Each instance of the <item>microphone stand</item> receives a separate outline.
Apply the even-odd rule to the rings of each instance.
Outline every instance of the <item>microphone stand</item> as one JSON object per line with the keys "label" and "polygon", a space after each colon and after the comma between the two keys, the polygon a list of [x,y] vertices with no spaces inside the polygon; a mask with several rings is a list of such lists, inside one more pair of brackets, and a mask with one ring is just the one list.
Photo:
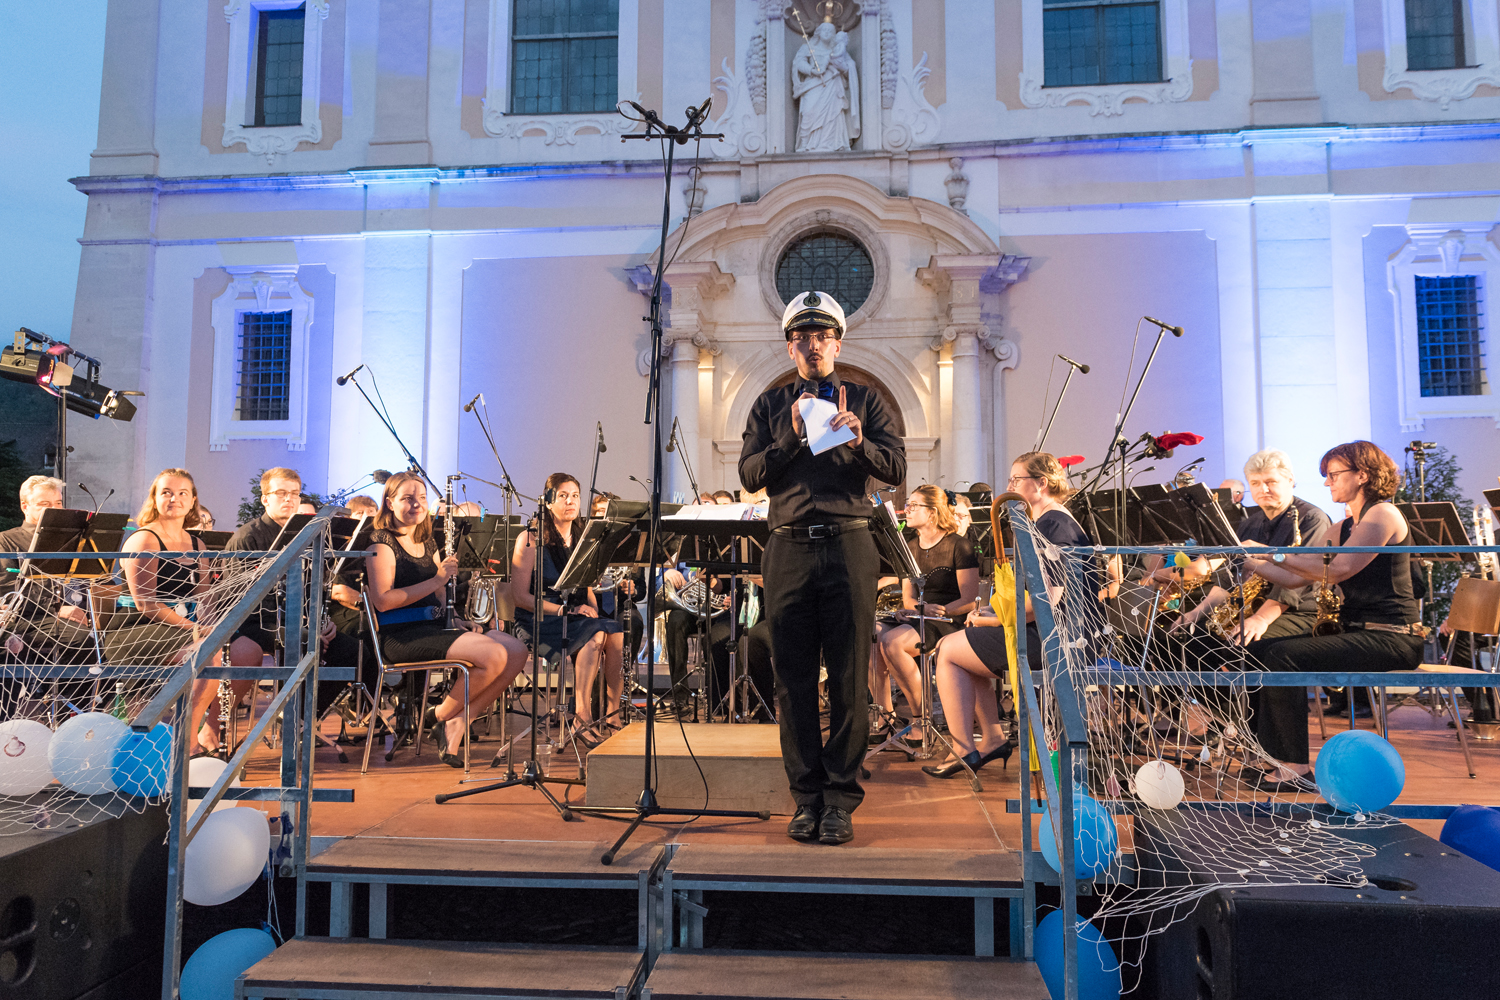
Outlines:
{"label": "microphone stand", "polygon": [[1111,441],[1106,450],[1106,456],[1088,489],[1092,490],[1104,477],[1115,460],[1114,453],[1119,450],[1120,501],[1117,510],[1117,536],[1123,539],[1124,519],[1124,505],[1126,501],[1126,489],[1127,459],[1130,443],[1124,440],[1122,433],[1124,426],[1130,415],[1164,337],[1169,330],[1159,324],[1155,324],[1158,330],[1157,337],[1126,407],[1119,415],[1113,430]]}
{"label": "microphone stand", "polygon": [[1069,370],[1054,406],[1051,414],[1046,423],[1045,427],[1041,432],[1032,451],[1041,451],[1050,432],[1051,427],[1060,408],[1061,403],[1076,369],[1070,362]]}
{"label": "microphone stand", "polygon": [[596,448],[594,457],[589,490],[589,498],[591,507],[594,499],[598,494],[596,487],[599,462],[599,455],[605,451],[602,434],[602,422],[596,422]]}
{"label": "microphone stand", "polygon": [[355,372],[344,377],[356,386],[361,395],[401,449],[407,460],[410,469],[418,473],[437,495],[443,496],[444,490],[436,485],[422,465],[407,447],[387,415],[374,402],[358,381]]}
{"label": "microphone stand", "polygon": [[[659,563],[658,540],[660,536],[664,451],[660,417],[661,401],[663,318],[663,286],[671,212],[671,185],[675,146],[708,138],[722,138],[722,134],[706,134],[701,130],[710,105],[706,103],[688,110],[686,127],[680,130],[661,121],[655,113],[642,108],[639,120],[646,126],[641,132],[623,135],[622,140],[666,140],[661,240],[649,311],[651,330],[650,368],[644,422],[653,426],[651,493],[649,511],[648,544],[651,560],[646,576],[646,605],[649,614],[655,607]],[[643,787],[634,807],[579,807],[573,811],[593,815],[631,815],[631,820],[625,831],[599,858],[604,865],[612,864],[622,846],[643,822],[661,815],[769,818],[769,811],[704,810],[661,807],[655,792],[655,736],[654,679],[648,671],[646,687]]]}
{"label": "microphone stand", "polygon": [[692,497],[689,503],[696,503],[700,496],[700,491],[686,454],[686,449],[682,447],[682,443],[677,433],[680,426],[675,416],[673,422],[672,436],[668,446],[668,450],[675,450],[678,454],[683,465],[692,490]]}

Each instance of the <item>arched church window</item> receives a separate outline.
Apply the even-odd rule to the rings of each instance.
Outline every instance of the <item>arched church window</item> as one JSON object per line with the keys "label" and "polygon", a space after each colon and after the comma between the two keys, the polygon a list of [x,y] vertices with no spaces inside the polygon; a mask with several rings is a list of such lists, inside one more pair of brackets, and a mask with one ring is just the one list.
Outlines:
{"label": "arched church window", "polygon": [[873,287],[874,269],[869,253],[858,241],[841,233],[821,232],[798,238],[783,253],[776,267],[776,288],[784,304],[800,292],[815,290],[831,293],[848,315],[852,315],[868,298]]}

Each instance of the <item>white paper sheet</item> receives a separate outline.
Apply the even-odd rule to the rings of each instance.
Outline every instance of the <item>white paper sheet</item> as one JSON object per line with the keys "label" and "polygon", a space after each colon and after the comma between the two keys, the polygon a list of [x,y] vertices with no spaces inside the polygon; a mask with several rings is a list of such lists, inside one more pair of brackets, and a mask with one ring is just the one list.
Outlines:
{"label": "white paper sheet", "polygon": [[854,432],[846,427],[834,429],[829,426],[838,412],[837,406],[831,401],[813,398],[805,398],[797,401],[805,425],[809,447],[814,455],[819,455],[839,445],[856,439]]}

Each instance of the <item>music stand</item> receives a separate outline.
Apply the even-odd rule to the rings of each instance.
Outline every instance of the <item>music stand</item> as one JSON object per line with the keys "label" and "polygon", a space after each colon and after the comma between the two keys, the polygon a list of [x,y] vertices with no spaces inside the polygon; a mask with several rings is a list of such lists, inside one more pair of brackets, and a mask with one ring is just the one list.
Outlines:
{"label": "music stand", "polygon": [[[1467,546],[1471,544],[1454,502],[1438,502],[1397,503],[1397,508],[1406,519],[1411,531],[1413,545],[1438,546]],[[1423,554],[1419,558],[1429,561],[1461,562],[1476,562],[1475,555],[1467,553],[1440,553],[1436,554]]]}
{"label": "music stand", "polygon": [[233,536],[233,532],[192,528],[187,530],[189,534],[202,542],[205,549],[212,551],[222,551],[229,540]]}
{"label": "music stand", "polygon": [[1500,519],[1500,489],[1487,489],[1482,492],[1486,502],[1491,507],[1493,516],[1497,519]]}

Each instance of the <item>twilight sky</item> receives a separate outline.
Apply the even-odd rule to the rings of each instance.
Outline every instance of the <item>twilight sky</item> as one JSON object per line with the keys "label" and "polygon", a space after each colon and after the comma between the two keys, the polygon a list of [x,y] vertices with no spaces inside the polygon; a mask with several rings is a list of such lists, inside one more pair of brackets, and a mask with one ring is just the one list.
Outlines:
{"label": "twilight sky", "polygon": [[61,3],[4,3],[6,26],[0,38],[0,116],[0,303],[0,340],[8,344],[15,329],[22,325],[62,340],[69,337],[87,199],[68,183],[68,178],[87,174],[96,139],[101,82],[106,0],[67,0]]}

